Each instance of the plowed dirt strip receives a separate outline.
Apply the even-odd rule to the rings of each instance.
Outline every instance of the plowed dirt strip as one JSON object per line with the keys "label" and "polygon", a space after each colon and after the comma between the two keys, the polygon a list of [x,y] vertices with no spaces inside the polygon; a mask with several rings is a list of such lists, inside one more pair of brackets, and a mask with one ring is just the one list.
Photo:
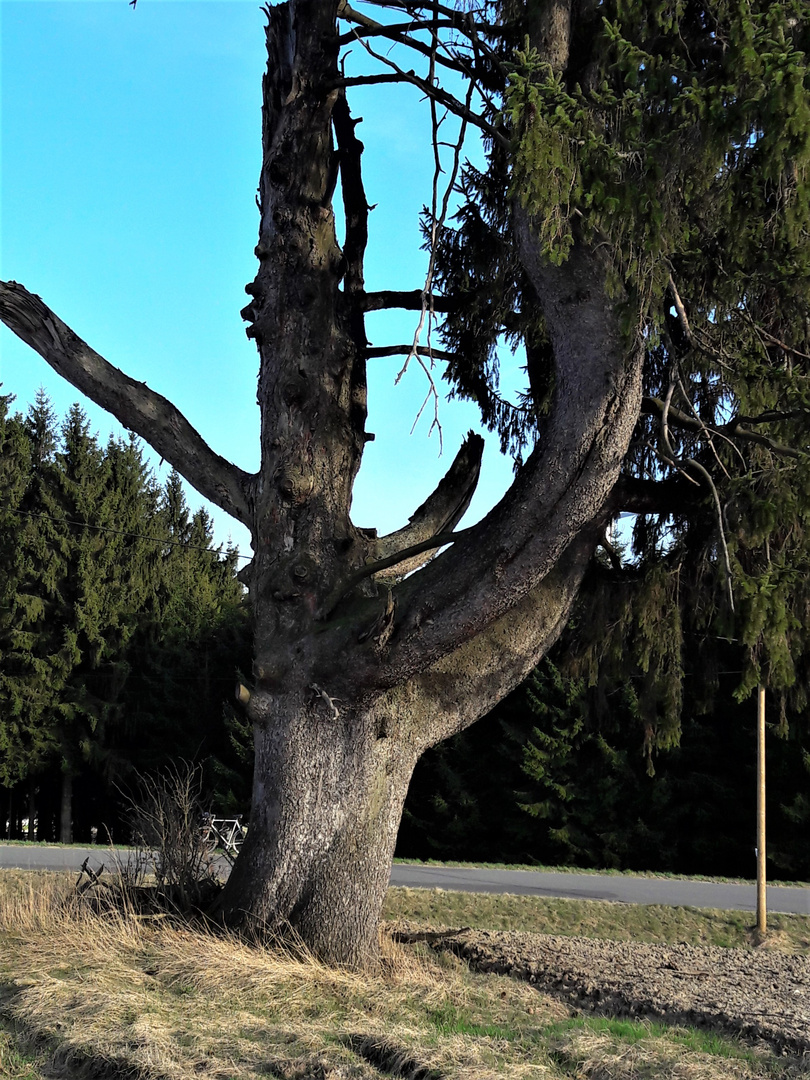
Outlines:
{"label": "plowed dirt strip", "polygon": [[528,981],[567,1000],[573,1005],[611,1015],[649,1017],[671,1022],[710,1026],[766,1041],[781,1051],[810,1055],[810,957],[787,955],[766,949],[750,950],[619,942],[528,933],[469,930],[429,933],[404,928],[396,935],[405,941],[425,940],[433,949],[452,951],[477,970],[505,974]]}

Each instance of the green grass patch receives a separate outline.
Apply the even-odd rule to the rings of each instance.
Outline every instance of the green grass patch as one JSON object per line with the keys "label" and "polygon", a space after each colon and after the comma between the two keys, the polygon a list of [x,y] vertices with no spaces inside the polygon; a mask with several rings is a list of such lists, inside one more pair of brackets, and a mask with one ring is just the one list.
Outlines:
{"label": "green grass patch", "polygon": [[[655,905],[630,905],[599,901],[502,894],[469,893],[397,887],[389,889],[384,908],[384,918],[389,921],[401,921],[431,927],[526,931],[545,934],[614,940],[745,948],[755,946],[753,913]],[[804,953],[810,951],[810,916],[773,914],[769,918],[769,939],[775,947],[791,952]]]}
{"label": "green grass patch", "polygon": [[0,1076],[5,1080],[46,1080],[46,1074],[42,1071],[46,1055],[41,1052],[29,1048],[27,1040],[21,1039],[14,1024],[0,1016]]}

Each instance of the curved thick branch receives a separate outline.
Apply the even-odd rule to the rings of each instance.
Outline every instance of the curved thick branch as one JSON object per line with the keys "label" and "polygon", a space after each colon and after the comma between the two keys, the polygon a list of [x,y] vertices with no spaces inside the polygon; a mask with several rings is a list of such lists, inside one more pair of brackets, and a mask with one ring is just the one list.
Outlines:
{"label": "curved thick branch", "polygon": [[0,282],[0,320],[22,340],[40,354],[55,371],[97,404],[112,414],[127,428],[141,436],[206,498],[249,527],[253,527],[251,504],[252,476],[213,452],[199,434],[169,401],[142,383],[134,380],[110,364],[83,341],[37,296],[15,282]]}
{"label": "curved thick branch", "polygon": [[398,585],[397,623],[386,662],[378,677],[389,686],[476,638],[521,603],[551,572],[567,547],[605,513],[639,415],[644,341],[627,337],[620,327],[616,303],[606,292],[606,268],[599,253],[578,242],[562,267],[547,263],[530,219],[517,207],[515,213],[522,260],[540,301],[554,353],[555,391],[551,409],[535,449],[500,503],[448,550]]}
{"label": "curved thick branch", "polygon": [[585,529],[562,555],[551,572],[506,613],[473,638],[461,644],[395,692],[394,700],[402,715],[420,719],[413,733],[419,742],[419,752],[469,726],[492,709],[494,705],[523,681],[557,639],[565,625],[598,536],[598,529]]}

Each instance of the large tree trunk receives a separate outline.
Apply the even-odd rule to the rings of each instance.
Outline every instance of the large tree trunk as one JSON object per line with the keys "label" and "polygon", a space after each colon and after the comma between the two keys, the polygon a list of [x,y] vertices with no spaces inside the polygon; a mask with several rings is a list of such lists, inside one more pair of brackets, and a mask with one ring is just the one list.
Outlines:
{"label": "large tree trunk", "polygon": [[[351,491],[365,441],[366,402],[363,259],[368,211],[360,171],[361,145],[355,137],[338,65],[337,0],[291,0],[267,9],[268,68],[263,83],[263,161],[260,184],[259,266],[243,316],[260,353],[261,471],[252,478],[216,455],[171,404],[108,365],[34,295],[15,283],[0,283],[0,317],[60,372],[147,439],[203,493],[252,528],[255,558],[240,576],[249,588],[256,623],[253,679],[238,692],[254,726],[256,753],[252,816],[247,840],[220,903],[223,917],[277,933],[290,926],[318,956],[357,968],[376,954],[376,930],[404,799],[414,763],[426,748],[476,721],[526,676],[560,633],[599,534],[640,407],[642,347],[623,336],[598,255],[580,243],[560,268],[545,263],[531,221],[517,213],[521,257],[542,306],[555,358],[555,396],[537,446],[502,501],[478,526],[453,535],[477,482],[483,440],[470,436],[440,485],[401,530],[384,538],[350,520]],[[540,33],[557,67],[567,51],[567,6],[561,1]],[[332,200],[339,175],[347,230],[342,248],[337,239]],[[419,562],[449,541],[450,547],[419,570]]]}
{"label": "large tree trunk", "polygon": [[318,955],[346,966],[363,967],[376,955],[379,912],[385,895],[402,808],[416,757],[415,747],[406,740],[383,737],[378,715],[341,701],[330,705],[319,693],[310,692],[269,697],[256,707],[263,715],[256,729],[254,802],[248,836],[228,885],[229,917],[245,911],[248,922],[262,929],[282,932],[289,926]]}
{"label": "large tree trunk", "polygon": [[303,693],[254,692],[247,707],[254,719],[256,757],[250,830],[219,907],[227,919],[266,932],[283,934],[288,928],[322,959],[348,967],[366,967],[377,954],[377,930],[403,805],[414,766],[423,750],[472,724],[526,677],[536,661],[556,640],[565,622],[593,547],[593,535],[587,530],[568,549],[553,572],[505,616],[475,637],[416,675],[385,691],[361,690],[340,663],[341,656],[331,656],[332,671],[322,685],[312,682]]}

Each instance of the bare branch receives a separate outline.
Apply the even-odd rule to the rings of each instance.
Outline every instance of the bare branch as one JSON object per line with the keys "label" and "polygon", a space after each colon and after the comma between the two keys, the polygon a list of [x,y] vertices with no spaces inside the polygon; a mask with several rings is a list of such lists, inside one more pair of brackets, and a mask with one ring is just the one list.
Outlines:
{"label": "bare branch", "polygon": [[[363,310],[367,311],[385,310],[396,308],[407,310],[418,310],[422,307],[424,296],[424,290],[415,289],[408,291],[384,290],[365,293],[362,298]],[[453,309],[453,300],[431,293],[429,297],[429,301],[434,311],[445,312]]]}
{"label": "bare branch", "polygon": [[[432,139],[434,156],[434,169],[432,189],[430,252],[429,264],[422,296],[421,315],[414,335],[412,347],[396,379],[397,383],[407,370],[412,356],[416,358],[428,378],[430,389],[417,416],[414,427],[431,396],[434,402],[434,418],[430,430],[438,428],[441,447],[442,431],[438,416],[439,397],[432,376],[420,354],[419,340],[424,324],[427,319],[427,354],[433,367],[433,356],[431,336],[434,314],[432,303],[432,291],[438,240],[445,221],[460,166],[461,154],[467,127],[467,120],[462,118],[457,139],[453,146],[453,162],[450,176],[445,186],[440,210],[438,204],[439,181],[443,171],[438,133],[443,120],[438,119],[435,99],[430,97]],[[435,81],[434,59],[439,36],[434,30],[433,37],[434,50],[428,79],[432,86]],[[475,85],[471,81],[468,85],[465,108],[469,109]]]}
{"label": "bare branch", "polygon": [[429,356],[435,359],[450,360],[454,358],[455,354],[445,350],[437,350],[420,346],[415,349],[412,344],[402,344],[380,347],[371,347],[366,350],[366,358],[379,358],[396,355],[409,355]]}
{"label": "bare branch", "polygon": [[[727,438],[756,443],[765,447],[780,456],[798,459],[806,455],[793,447],[780,443],[766,435],[744,427],[743,423],[761,423],[765,420],[736,417],[728,423],[715,428],[708,428],[700,421],[677,409],[670,406],[668,413],[668,423],[682,429],[701,433],[707,430],[712,433],[719,434]],[[641,413],[648,415],[662,415],[665,403],[658,397],[645,397],[642,402]],[[790,419],[794,414],[786,413],[773,417],[773,419]]]}
{"label": "bare branch", "polygon": [[110,364],[83,341],[36,296],[17,283],[0,281],[0,318],[13,332],[42,356],[57,373],[115,417],[126,427],[141,436],[206,498],[249,527],[253,527],[250,496],[254,478],[213,452],[199,434],[169,401],[142,383],[134,380]]}
{"label": "bare branch", "polygon": [[409,519],[409,525],[378,539],[372,549],[372,558],[384,559],[438,534],[446,534],[452,530],[468,508],[478,482],[484,445],[483,438],[470,431],[451,466],[434,491]]}
{"label": "bare branch", "polygon": [[342,193],[346,225],[343,251],[346,264],[344,287],[351,303],[350,316],[352,335],[358,348],[362,351],[367,345],[364,321],[364,309],[360,301],[364,295],[364,260],[368,237],[368,217],[369,209],[363,181],[361,164],[363,144],[355,135],[355,128],[360,121],[351,117],[344,91],[339,93],[334,106],[332,117],[339,153]]}
{"label": "bare branch", "polygon": [[[390,40],[408,47],[423,55],[431,57],[431,47],[420,41],[405,34],[394,31],[393,28],[376,22],[352,9],[346,2],[339,6],[338,16],[360,24],[364,30],[352,30],[337,42],[344,45],[347,41],[357,41],[364,45],[363,38],[370,35],[386,37]],[[457,59],[452,59],[436,55],[434,60],[444,67],[471,78],[473,77],[468,65]]]}
{"label": "bare branch", "polygon": [[465,34],[468,38],[473,39],[474,35],[483,35],[494,38],[499,38],[513,34],[513,30],[507,25],[494,24],[475,20],[472,12],[455,9],[439,3],[430,2],[430,4],[402,2],[402,0],[365,0],[373,6],[385,9],[395,9],[410,15],[415,19],[423,18],[427,9],[433,14],[443,16],[454,28]]}
{"label": "bare branch", "polygon": [[391,73],[379,73],[370,75],[350,76],[342,77],[339,81],[339,86],[344,88],[354,86],[359,86],[392,83],[411,83],[411,80],[405,76]]}
{"label": "bare branch", "polygon": [[[504,147],[509,148],[510,142],[502,132],[477,113],[471,110],[443,88],[431,83],[417,75],[413,70],[406,71],[388,57],[374,51],[365,40],[358,41],[371,56],[394,71],[400,80],[408,82],[422,90],[425,95],[442,105],[455,115],[478,127],[494,140]],[[349,77],[338,80],[341,86],[356,85],[358,80]],[[365,82],[373,81],[368,77],[362,77]]]}
{"label": "bare branch", "polygon": [[[488,63],[505,76],[506,70],[500,57],[478,34],[497,29],[487,24],[476,24],[464,13],[458,11],[443,19],[437,18],[441,13],[431,4],[432,18],[416,17],[405,23],[380,23],[357,11],[343,0],[338,6],[338,17],[355,24],[352,30],[338,38],[338,45],[343,46],[367,37],[384,37],[410,48],[426,56],[430,56],[432,47],[411,36],[416,31],[450,29],[466,37],[477,61],[483,53]],[[436,40],[436,46],[444,48],[448,57],[436,55],[435,60],[441,65],[475,80],[475,73],[469,62],[450,49],[448,42]]]}
{"label": "bare branch", "polygon": [[690,346],[693,345],[693,337],[686,310],[674,281],[672,274],[670,274],[668,283],[673,300],[673,305],[676,310],[677,317],[684,335]]}
{"label": "bare branch", "polygon": [[352,30],[340,36],[337,40],[338,45],[343,46],[352,43],[361,37],[394,36],[396,40],[400,40],[401,36],[436,25],[441,28],[452,28],[454,24],[451,20],[444,20],[434,24],[421,20],[413,20],[407,23],[389,24],[378,23],[357,12],[346,5],[339,11],[339,16],[351,22],[358,22],[358,26],[353,27]]}
{"label": "bare branch", "polygon": [[676,381],[673,373],[668,389],[661,415],[661,435],[670,463],[682,469],[686,467],[699,474],[710,490],[714,502],[723,557],[729,606],[732,614],[735,610],[733,590],[733,580],[729,553],[726,539],[723,512],[718,492],[712,476],[704,466],[690,457],[680,458],[673,449],[668,432],[668,415]]}

